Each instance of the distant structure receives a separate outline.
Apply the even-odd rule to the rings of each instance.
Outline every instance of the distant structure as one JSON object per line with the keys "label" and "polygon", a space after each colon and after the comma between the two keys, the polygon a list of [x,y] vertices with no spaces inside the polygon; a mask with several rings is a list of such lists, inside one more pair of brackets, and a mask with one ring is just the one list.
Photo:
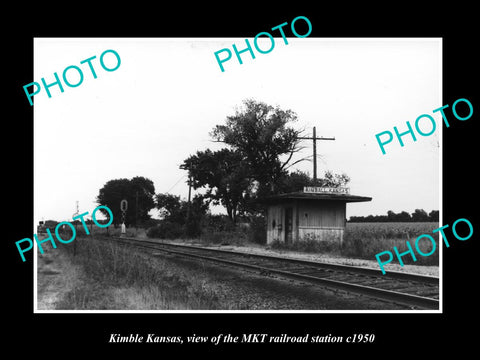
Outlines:
{"label": "distant structure", "polygon": [[267,245],[276,240],[281,242],[290,243],[310,237],[318,241],[333,240],[343,242],[344,231],[346,226],[346,202],[362,202],[371,201],[372,197],[350,195],[349,188],[343,187],[336,188],[324,187],[304,187],[303,192],[284,193],[266,198],[267,212]]}

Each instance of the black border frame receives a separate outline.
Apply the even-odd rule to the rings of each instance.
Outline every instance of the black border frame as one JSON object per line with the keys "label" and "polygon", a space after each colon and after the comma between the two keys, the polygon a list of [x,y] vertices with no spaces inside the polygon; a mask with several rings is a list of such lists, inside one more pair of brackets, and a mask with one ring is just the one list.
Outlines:
{"label": "black border frame", "polygon": [[[387,356],[392,353],[400,353],[406,356],[431,355],[439,350],[459,346],[463,353],[475,345],[474,328],[466,326],[476,309],[474,287],[478,249],[478,214],[473,210],[475,190],[475,129],[480,109],[474,82],[478,77],[474,8],[455,3],[447,10],[443,4],[436,8],[422,9],[405,4],[382,8],[359,4],[352,8],[343,3],[335,9],[314,5],[296,9],[287,5],[270,5],[265,12],[240,2],[232,8],[227,4],[210,9],[205,6],[194,9],[187,5],[180,11],[138,5],[123,12],[110,3],[105,10],[85,4],[85,9],[75,8],[61,14],[45,7],[41,9],[30,8],[14,13],[14,28],[7,32],[8,63],[8,100],[7,104],[8,139],[13,133],[13,140],[5,148],[8,215],[4,217],[7,234],[3,242],[8,267],[6,271],[7,286],[5,310],[8,316],[6,345],[19,353],[28,346],[34,351],[58,352],[61,357],[72,353],[92,355],[101,350],[112,354],[129,349],[152,351],[159,356],[166,350],[179,353],[186,349],[197,351],[247,350],[252,353],[264,347],[280,352],[289,347],[319,355],[334,350],[337,356],[344,350],[371,355]],[[301,15],[308,17],[313,25],[311,37],[443,37],[443,104],[450,104],[445,114],[452,119],[451,106],[457,98],[467,98],[474,106],[473,118],[463,122],[452,120],[450,128],[443,127],[443,224],[451,224],[460,217],[470,219],[475,230],[472,238],[464,242],[453,240],[449,249],[443,248],[444,314],[331,314],[33,314],[33,258],[30,252],[25,263],[21,262],[14,242],[31,234],[33,221],[33,110],[23,93],[23,86],[33,81],[33,37],[227,37],[252,38],[258,33]],[[156,344],[108,344],[110,333],[139,333],[144,335],[149,332],[164,335],[203,335],[257,333],[300,335],[307,333],[347,336],[354,333],[374,333],[376,337],[374,344],[226,344],[216,347],[209,344],[178,345]],[[59,350],[59,345],[71,347],[68,353]],[[54,175],[56,163],[46,162]],[[386,349],[385,353],[376,352],[379,348]]]}

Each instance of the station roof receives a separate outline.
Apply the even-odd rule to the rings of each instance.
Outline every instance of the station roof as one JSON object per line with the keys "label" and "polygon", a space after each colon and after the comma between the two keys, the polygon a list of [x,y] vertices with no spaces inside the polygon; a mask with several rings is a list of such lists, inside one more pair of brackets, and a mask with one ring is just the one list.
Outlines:
{"label": "station roof", "polygon": [[279,194],[265,198],[265,203],[276,203],[281,202],[284,200],[298,200],[321,201],[331,201],[356,202],[365,202],[373,200],[371,197],[360,196],[347,194],[323,193],[316,193],[294,192],[289,193]]}

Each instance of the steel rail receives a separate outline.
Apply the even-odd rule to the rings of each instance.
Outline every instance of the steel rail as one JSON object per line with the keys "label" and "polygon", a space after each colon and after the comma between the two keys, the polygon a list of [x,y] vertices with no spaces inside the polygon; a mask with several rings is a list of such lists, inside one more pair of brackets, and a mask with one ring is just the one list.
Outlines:
{"label": "steel rail", "polygon": [[[357,293],[399,303],[410,306],[416,306],[428,309],[439,309],[439,300],[436,299],[393,290],[388,290],[370,286],[356,284],[343,281],[335,280],[289,271],[242,262],[211,256],[202,255],[186,251],[179,251],[178,249],[194,251],[215,253],[248,258],[266,259],[271,261],[275,261],[287,263],[294,263],[306,266],[312,266],[322,269],[373,276],[381,279],[390,278],[394,280],[412,281],[427,284],[438,284],[438,278],[407,273],[393,272],[386,275],[381,275],[381,272],[376,270],[345,265],[330,264],[304,260],[287,258],[217,249],[205,248],[201,247],[167,243],[162,243],[146,240],[140,240],[132,238],[122,237],[112,237],[108,238],[122,241],[127,244],[149,249],[160,250],[164,252],[187,257],[217,262],[237,267],[246,268],[258,271],[263,274],[275,274],[290,278],[311,282],[328,287]],[[156,246],[146,246],[142,244],[151,244]],[[178,250],[171,250],[174,248]]]}
{"label": "steel rail", "polygon": [[229,250],[195,246],[169,243],[161,243],[148,240],[140,240],[133,238],[128,238],[117,238],[120,239],[125,239],[133,241],[140,241],[157,245],[180,248],[191,249],[208,252],[208,251],[228,254],[249,257],[255,257],[260,259],[264,259],[295,263],[302,265],[307,265],[339,271],[338,270],[349,272],[384,278],[388,278],[432,284],[439,284],[439,278],[433,276],[423,275],[394,271],[390,271],[383,275],[380,270],[353,266],[327,263],[305,260],[292,258],[288,258],[269,255],[256,254]]}

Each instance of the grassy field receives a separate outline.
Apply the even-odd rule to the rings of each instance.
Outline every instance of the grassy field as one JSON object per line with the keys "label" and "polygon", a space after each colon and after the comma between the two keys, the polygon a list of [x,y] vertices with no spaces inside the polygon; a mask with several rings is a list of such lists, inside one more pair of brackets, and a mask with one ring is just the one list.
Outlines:
{"label": "grassy field", "polygon": [[76,255],[73,257],[73,248],[70,244],[51,250],[40,263],[45,264],[39,272],[41,309],[72,310],[170,310],[271,310],[278,309],[287,310],[367,309],[390,309],[391,304],[362,300],[344,293],[341,297],[335,292],[319,288],[296,284],[255,274],[217,266],[204,262],[199,262],[173,257],[162,257],[152,256],[152,252],[120,246],[109,241],[87,236],[78,239]]}
{"label": "grassy field", "polygon": [[[270,249],[289,250],[312,253],[321,253],[350,258],[375,260],[375,254],[385,251],[392,251],[395,245],[400,253],[407,251],[406,241],[409,241],[411,246],[415,248],[415,239],[422,234],[429,234],[436,240],[436,251],[428,257],[418,255],[415,263],[409,254],[402,258],[405,264],[434,266],[439,264],[439,233],[432,234],[432,230],[438,228],[439,224],[435,222],[405,222],[371,223],[347,223],[342,246],[335,242],[324,241],[320,242],[313,239],[307,239],[286,245],[282,242],[275,242],[269,245]],[[251,241],[245,229],[239,229],[232,231],[206,232],[194,241],[207,245],[222,245],[249,246]],[[145,229],[138,229],[132,228],[127,230],[127,236],[142,238],[147,238]],[[419,242],[419,246],[423,253],[429,253],[433,246],[426,238]],[[121,229],[110,226],[108,230],[108,235],[120,235]],[[94,234],[107,234],[107,230],[94,228],[90,231]],[[83,229],[78,228],[79,234],[83,234]]]}
{"label": "grassy field", "polygon": [[[268,303],[266,299],[271,299],[271,294],[258,295],[259,289],[250,280],[241,286],[229,286],[232,278],[237,278],[236,274],[229,274],[225,269],[212,271],[207,269],[205,264],[182,263],[177,260],[154,257],[141,251],[133,251],[89,235],[80,237],[75,240],[76,256],[73,255],[74,246],[70,244],[51,251],[60,251],[64,257],[63,264],[70,264],[68,268],[77,269],[74,275],[79,279],[70,284],[60,302],[56,304],[56,309],[201,309],[251,309],[253,305],[262,308],[278,308],[290,300],[284,299],[274,304]],[[397,246],[400,253],[408,249],[404,243],[409,240],[413,248],[415,239],[422,234],[431,234],[437,244],[437,249],[431,256],[425,257],[418,255],[415,263],[408,254],[403,259],[405,264],[432,266],[438,266],[438,234],[432,234],[432,230],[438,228],[438,223],[348,223],[341,246],[335,242],[319,242],[312,239],[292,244],[289,249],[304,252],[326,254],[345,259],[366,259],[375,261],[375,254],[386,250],[393,251],[393,246]],[[251,246],[274,249],[285,249],[285,245],[281,244],[262,245],[250,243],[242,231],[221,232],[195,240],[206,245],[213,244],[233,245],[245,248]],[[429,241],[420,242],[421,250],[426,254],[432,249]],[[136,235],[145,237],[145,230],[139,230]],[[119,230],[113,228],[108,230],[111,236]],[[291,308],[295,308],[307,305],[293,303]],[[51,274],[43,270],[43,276]],[[245,286],[253,286],[247,290]]]}
{"label": "grassy field", "polygon": [[[406,240],[415,249],[415,239],[422,234],[430,234],[436,241],[436,250],[432,255],[425,257],[420,255],[416,256],[417,260],[415,263],[409,254],[401,258],[407,264],[434,266],[439,265],[439,237],[438,233],[433,234],[432,231],[440,226],[435,222],[386,222],[384,223],[347,223],[342,246],[336,241],[318,241],[313,238],[309,238],[287,245],[282,242],[274,242],[265,247],[275,250],[290,250],[309,253],[316,253],[329,254],[340,257],[360,259],[376,260],[375,255],[384,251],[393,251],[394,245],[400,253],[408,250]],[[219,245],[248,246],[252,245],[244,229],[239,229],[232,231],[207,232],[194,241],[207,245]],[[424,238],[419,244],[420,250],[424,253],[429,253],[432,248],[431,242]]]}
{"label": "grassy field", "polygon": [[192,271],[181,266],[175,266],[170,262],[119,246],[110,242],[98,240],[91,236],[87,236],[76,239],[77,243],[76,255],[73,257],[73,246],[64,246],[60,249],[74,266],[79,266],[84,272],[82,285],[73,288],[55,308],[60,309],[155,309],[192,309],[215,308],[219,307],[217,293],[207,287],[201,269],[196,269],[197,276],[192,276]]}
{"label": "grassy field", "polygon": [[[347,227],[344,236],[344,241],[341,251],[341,255],[362,258],[375,258],[375,254],[384,251],[392,251],[395,245],[400,253],[408,250],[406,243],[407,240],[415,250],[415,239],[422,234],[429,234],[435,239],[436,245],[436,249],[434,253],[427,257],[418,255],[416,263],[412,260],[410,255],[406,255],[402,259],[406,264],[427,265],[438,265],[439,257],[439,237],[438,233],[432,234],[432,230],[437,229],[440,225],[435,222],[420,222],[418,223],[347,223]],[[427,238],[419,242],[419,247],[423,253],[429,253],[432,249],[432,244]]]}
{"label": "grassy field", "polygon": [[[405,264],[411,264],[433,266],[438,265],[439,261],[438,250],[438,233],[432,234],[432,230],[439,227],[438,223],[433,222],[411,223],[397,223],[348,223],[344,235],[344,240],[342,246],[335,242],[324,241],[320,242],[313,239],[308,239],[291,244],[287,246],[283,243],[275,242],[270,245],[275,249],[289,249],[293,250],[313,253],[318,252],[331,254],[349,258],[354,258],[375,260],[375,254],[385,251],[392,251],[395,245],[400,253],[408,250],[406,243],[407,240],[415,250],[415,239],[422,234],[429,234],[435,239],[436,245],[436,250],[432,255],[425,257],[418,255],[415,263],[409,254],[401,258]],[[419,242],[419,247],[423,253],[429,253],[432,249],[432,244],[425,239]]]}

